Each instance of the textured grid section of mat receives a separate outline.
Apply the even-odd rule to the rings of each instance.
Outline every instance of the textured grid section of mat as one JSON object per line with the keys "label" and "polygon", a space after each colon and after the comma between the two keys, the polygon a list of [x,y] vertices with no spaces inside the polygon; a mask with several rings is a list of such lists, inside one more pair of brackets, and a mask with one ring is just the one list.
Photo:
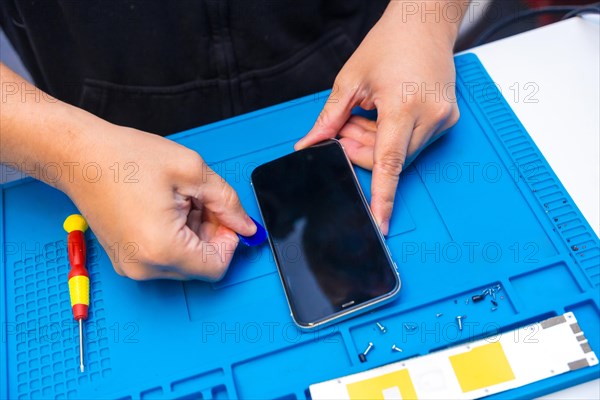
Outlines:
{"label": "textured grid section of mat", "polygon": [[67,284],[68,266],[66,251],[66,244],[62,241],[47,243],[37,249],[26,250],[27,256],[14,264],[14,300],[15,304],[14,325],[7,327],[16,338],[16,366],[17,390],[19,398],[76,397],[76,387],[87,382],[99,380],[110,373],[110,355],[107,339],[95,335],[96,328],[105,324],[103,302],[102,286],[98,271],[97,254],[99,247],[96,242],[89,240],[88,245],[88,265],[91,281],[90,293],[93,300],[88,322],[86,326],[89,338],[86,342],[87,366],[89,373],[81,375],[71,367],[77,364],[78,326],[73,319],[71,311]]}
{"label": "textured grid section of mat", "polygon": [[[63,219],[76,209],[66,196],[40,182],[29,180],[1,186],[2,266],[0,273],[0,317],[2,324],[0,398],[77,398],[160,399],[265,398],[298,399],[307,397],[309,385],[517,328],[517,340],[535,342],[535,334],[527,325],[572,310],[593,349],[600,352],[600,272],[599,241],[476,57],[467,55],[456,58],[461,120],[423,153],[401,176],[387,243],[400,271],[403,286],[396,300],[372,312],[316,332],[301,332],[293,325],[269,247],[238,249],[226,277],[219,283],[157,281],[137,282],[118,276],[93,235],[89,236],[91,283],[91,316],[86,325],[88,368],[84,374],[78,372],[76,326],[71,318],[66,286],[67,262]],[[235,188],[250,216],[260,218],[248,179],[255,166],[293,151],[293,143],[309,130],[327,98],[327,92],[318,94],[173,136],[174,140],[201,153],[206,161]],[[599,367],[578,370],[515,390],[510,396],[527,398],[598,377]],[[356,170],[366,195],[370,198],[370,172]],[[365,364],[357,356],[372,341],[375,345]],[[494,287],[494,295],[473,303],[472,296]],[[457,328],[457,315],[465,316],[462,331]],[[388,328],[381,333],[376,321]],[[402,348],[402,352],[392,351],[392,345]]]}

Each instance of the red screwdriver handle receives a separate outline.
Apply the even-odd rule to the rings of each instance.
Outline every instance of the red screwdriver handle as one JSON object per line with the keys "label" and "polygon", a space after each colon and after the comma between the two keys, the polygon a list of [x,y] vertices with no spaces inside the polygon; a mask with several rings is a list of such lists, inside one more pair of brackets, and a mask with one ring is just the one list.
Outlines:
{"label": "red screwdriver handle", "polygon": [[75,276],[89,276],[86,267],[86,249],[84,233],[78,230],[69,232],[67,242],[69,262],[71,267],[68,276],[69,279]]}
{"label": "red screwdriver handle", "polygon": [[69,290],[73,315],[75,320],[88,319],[89,297],[89,275],[86,266],[86,245],[84,233],[88,228],[87,223],[81,215],[77,214],[73,214],[66,219],[63,225],[64,229],[68,232],[67,243],[68,256],[70,265],[70,270],[68,276],[68,280]]}

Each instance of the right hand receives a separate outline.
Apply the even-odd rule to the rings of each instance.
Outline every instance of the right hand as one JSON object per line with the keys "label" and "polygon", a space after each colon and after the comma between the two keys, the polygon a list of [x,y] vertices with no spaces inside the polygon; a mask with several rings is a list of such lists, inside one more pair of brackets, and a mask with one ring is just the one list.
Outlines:
{"label": "right hand", "polygon": [[[59,188],[74,201],[111,259],[116,272],[137,280],[161,278],[219,280],[226,271],[239,241],[236,232],[248,237],[256,232],[256,226],[243,209],[234,190],[208,167],[197,153],[167,139],[137,130],[111,124],[87,112],[54,99],[33,86],[0,62],[0,130],[2,137],[1,163],[13,166]],[[48,165],[65,167],[58,179],[52,179],[37,170]],[[34,96],[23,96],[19,89],[38,94]]]}
{"label": "right hand", "polygon": [[[197,278],[212,281],[221,279],[228,267],[238,243],[236,232],[246,236],[254,234],[257,228],[244,210],[235,191],[220,177],[210,169],[196,152],[167,139],[151,134],[110,124],[102,124],[101,130],[87,136],[85,146],[81,146],[78,162],[82,165],[97,163],[98,168],[89,168],[88,179],[80,177],[72,182],[63,182],[58,186],[69,195],[86,219],[109,256],[117,273],[138,280],[162,278],[185,280]],[[96,170],[102,171],[101,177],[96,181]]]}

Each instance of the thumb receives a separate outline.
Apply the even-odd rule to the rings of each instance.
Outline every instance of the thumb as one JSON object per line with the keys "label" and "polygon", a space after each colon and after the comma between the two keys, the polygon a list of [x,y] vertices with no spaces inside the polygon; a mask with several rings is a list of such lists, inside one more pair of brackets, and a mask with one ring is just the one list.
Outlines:
{"label": "thumb", "polygon": [[352,109],[356,103],[354,96],[355,91],[348,90],[340,84],[334,82],[334,87],[328,98],[326,103],[313,127],[308,134],[295,144],[295,150],[299,150],[310,146],[324,140],[336,137],[339,132],[351,115]]}
{"label": "thumb", "polygon": [[194,202],[203,208],[210,210],[219,222],[226,227],[245,236],[250,236],[254,234],[257,229],[255,224],[247,214],[243,207],[235,190],[221,177],[206,165],[206,173],[203,174],[202,182],[199,190]]}

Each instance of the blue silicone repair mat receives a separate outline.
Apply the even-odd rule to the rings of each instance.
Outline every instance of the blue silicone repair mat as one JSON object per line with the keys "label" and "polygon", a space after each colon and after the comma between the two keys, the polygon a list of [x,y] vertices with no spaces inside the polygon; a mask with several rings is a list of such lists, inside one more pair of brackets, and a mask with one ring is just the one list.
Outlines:
{"label": "blue silicone repair mat", "polygon": [[[76,323],[72,320],[67,289],[67,262],[63,219],[77,210],[63,194],[32,179],[2,186],[3,266],[1,272],[2,369],[0,398],[129,398],[158,399],[263,398],[298,399],[309,396],[308,385],[521,327],[569,311],[574,312],[594,351],[600,352],[599,312],[599,240],[474,55],[457,57],[460,122],[424,152],[401,177],[388,243],[404,283],[396,301],[377,310],[320,331],[301,333],[293,325],[269,247],[240,248],[225,278],[218,283],[161,281],[138,282],[117,276],[99,243],[89,234],[89,268],[91,275],[91,315],[86,325],[87,371],[79,374]],[[251,216],[260,218],[248,179],[254,166],[293,151],[293,143],[309,130],[327,98],[323,93],[176,135],[173,139],[195,150],[234,186]],[[599,366],[577,370],[497,396],[528,398],[598,377]],[[494,285],[501,285],[495,312],[489,298],[476,304],[466,299]],[[357,356],[371,340],[377,347],[362,364]],[[369,198],[370,174],[359,169],[359,178]],[[456,315],[466,315],[463,332],[457,331]],[[520,340],[536,340],[524,330]],[[402,353],[391,352],[392,343],[404,349]],[[387,334],[380,333],[376,321],[387,327]]]}

